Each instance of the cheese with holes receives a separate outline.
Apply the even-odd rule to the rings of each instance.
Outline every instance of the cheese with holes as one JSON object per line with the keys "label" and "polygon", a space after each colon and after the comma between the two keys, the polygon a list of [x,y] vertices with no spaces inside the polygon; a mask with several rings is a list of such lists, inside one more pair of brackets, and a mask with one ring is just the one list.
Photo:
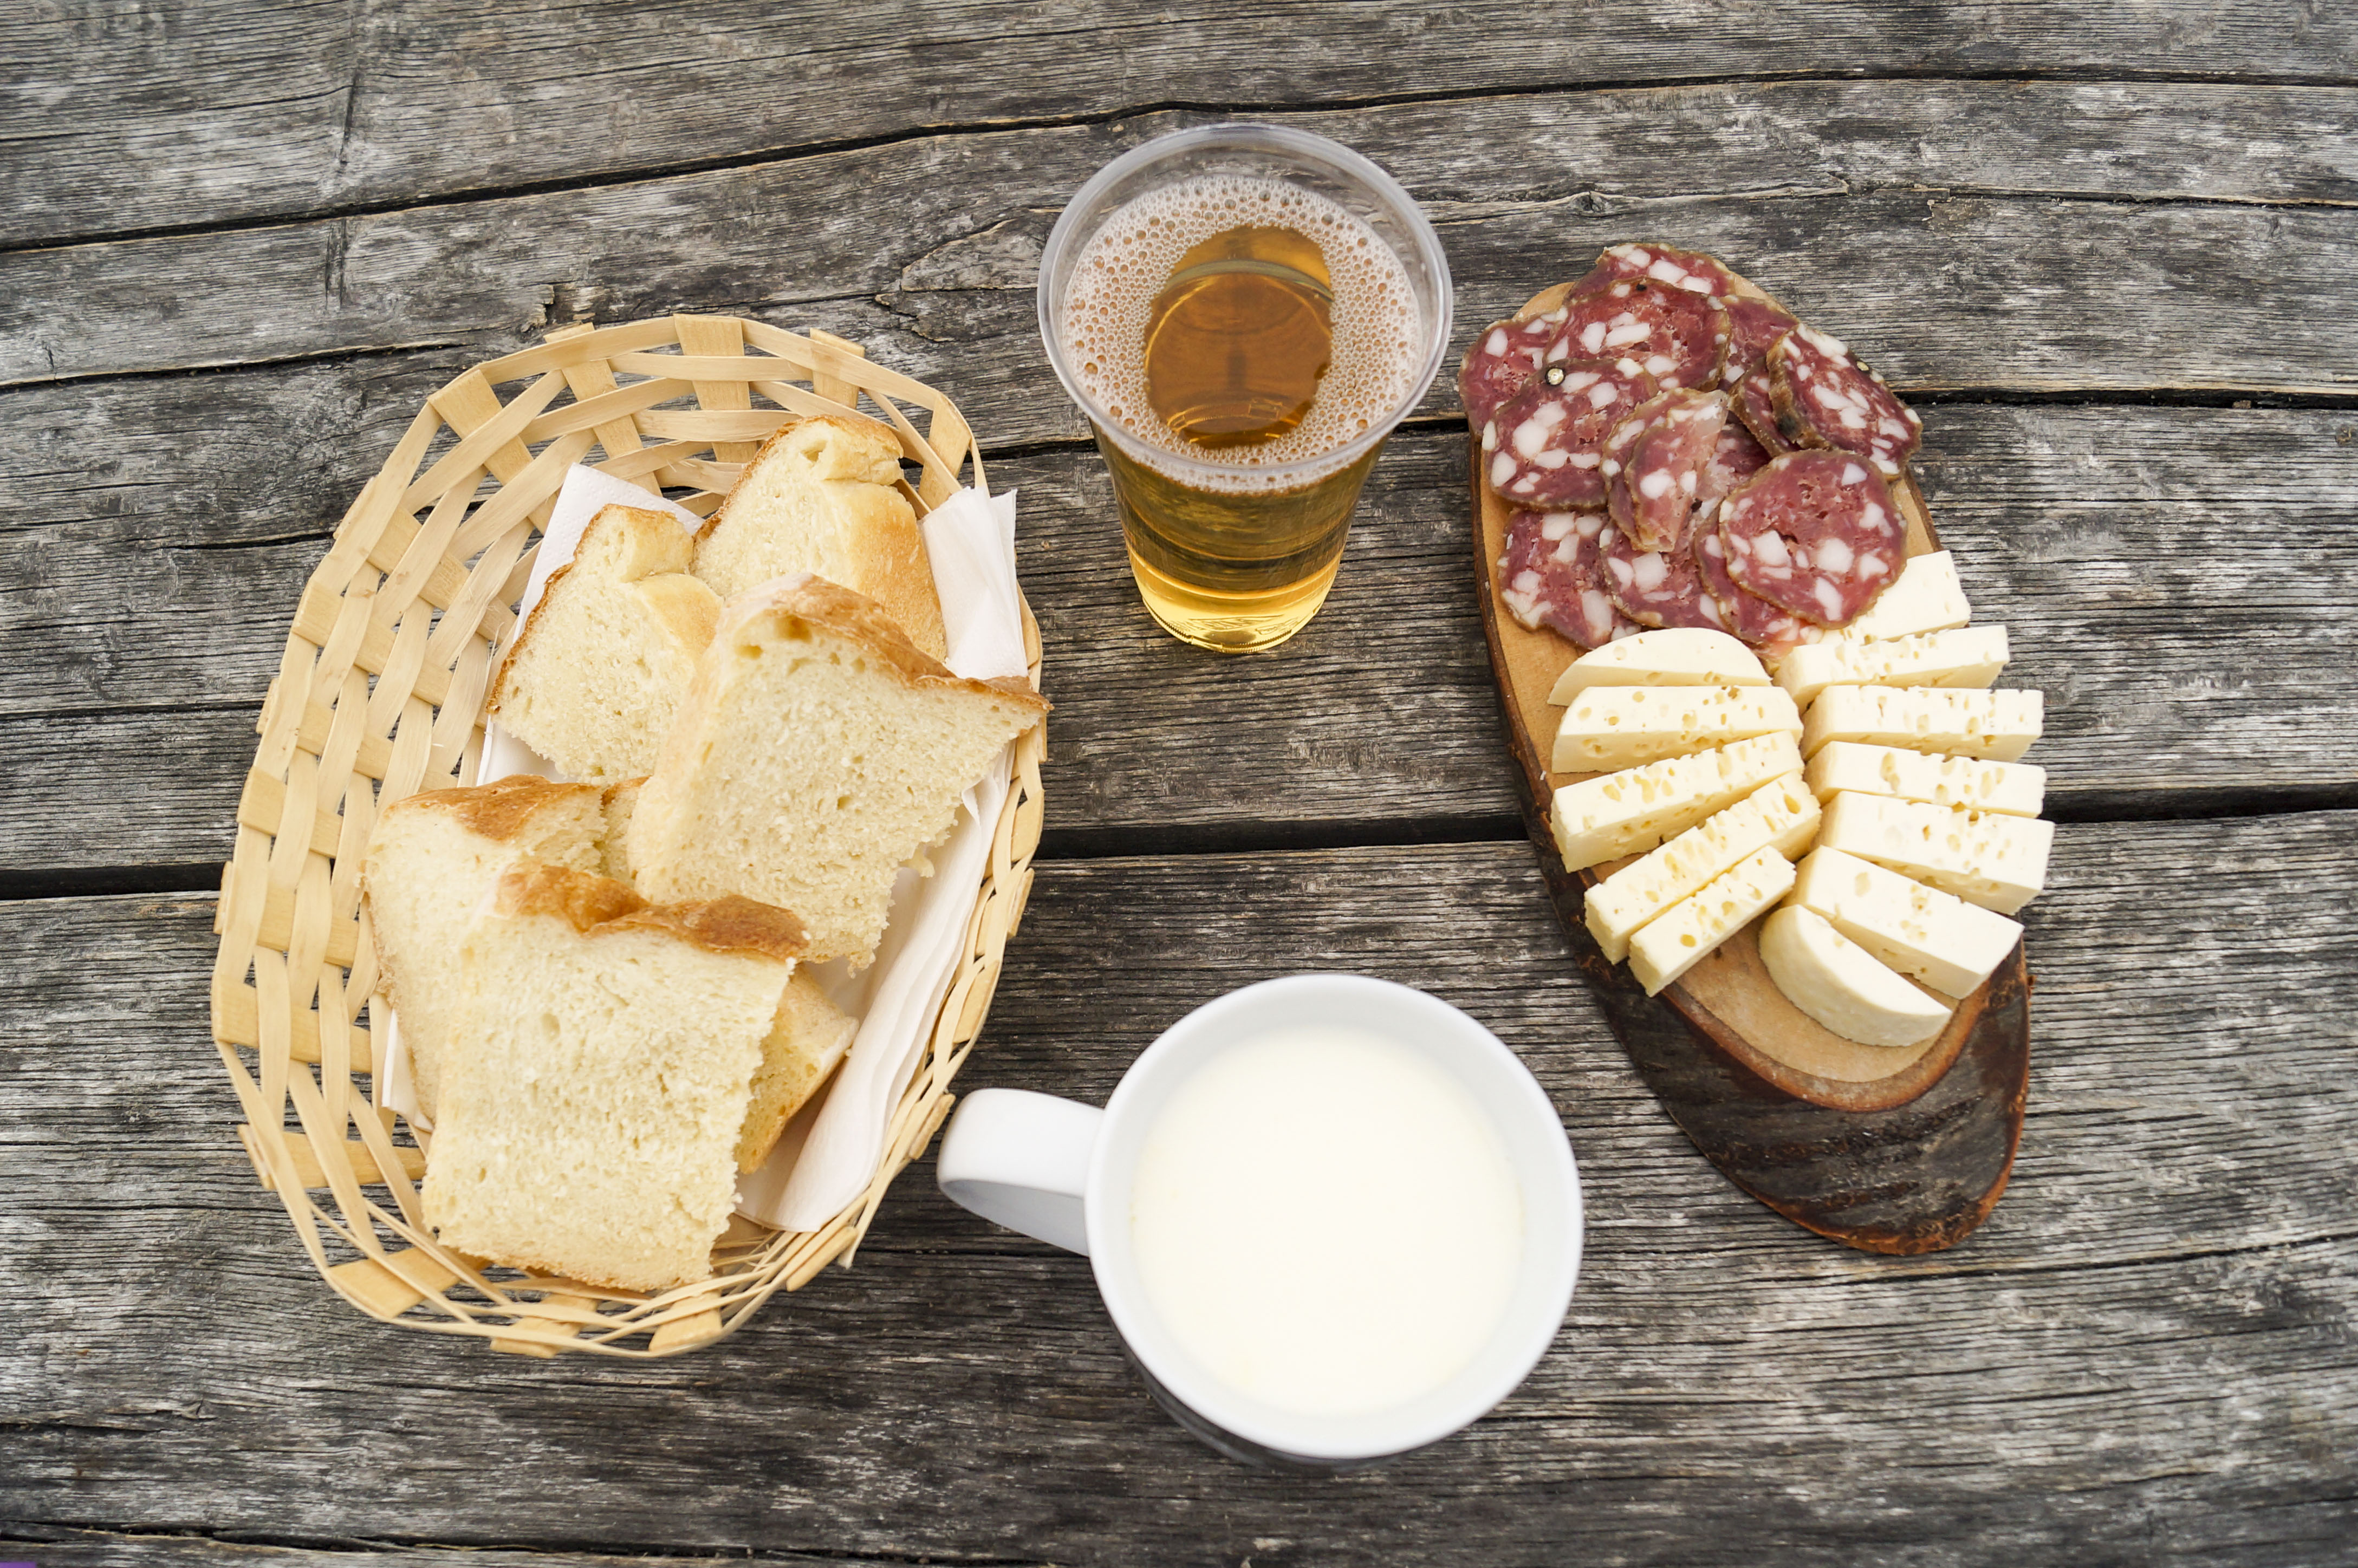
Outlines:
{"label": "cheese with holes", "polygon": [[1961,628],[1871,642],[1828,641],[1794,647],[1781,661],[1775,679],[1805,708],[1828,687],[1855,685],[1903,687],[1985,688],[1993,685],[2010,657],[2006,629],[2002,625]]}
{"label": "cheese with holes", "polygon": [[1615,641],[1576,657],[1559,677],[1548,697],[1551,704],[1568,705],[1580,691],[1597,686],[1697,686],[1761,687],[1769,684],[1768,674],[1754,652],[1732,635],[1705,628],[1674,627],[1644,632]]}
{"label": "cheese with holes", "polygon": [[1791,862],[1775,847],[1762,849],[1670,908],[1634,935],[1629,946],[1628,960],[1632,972],[1650,995],[1657,994],[1790,891],[1795,874]]}
{"label": "cheese with holes", "polygon": [[1798,745],[1791,735],[1782,732],[1739,741],[1726,747],[1669,759],[1584,780],[1556,790],[1551,810],[1551,827],[1565,867],[1574,871],[1622,856],[1642,853],[1736,803],[1760,786],[1802,767]]}
{"label": "cheese with holes", "polygon": [[2045,821],[1841,791],[1825,805],[1818,842],[1877,863],[2003,914],[2012,914],[2042,889],[2053,837],[2053,824]]}
{"label": "cheese with holes", "polygon": [[1606,955],[1617,963],[1628,954],[1633,935],[1667,910],[1765,847],[1790,859],[1805,851],[1820,818],[1820,806],[1797,772],[1771,782],[1589,889],[1585,896],[1585,924]]}
{"label": "cheese with holes", "polygon": [[1564,711],[1554,743],[1551,770],[1562,773],[1601,772],[1637,766],[1667,757],[1685,755],[1763,734],[1802,732],[1799,711],[1789,694],[1772,686],[1754,687],[1592,687],[1576,694]]}
{"label": "cheese with holes", "polygon": [[1946,1025],[1953,1011],[1888,968],[1811,910],[1790,903],[1768,915],[1758,935],[1758,951],[1773,982],[1795,1007],[1833,1033],[1858,1044],[1882,1047],[1906,1047],[1931,1037]]}
{"label": "cheese with holes", "polygon": [[2014,950],[2024,928],[2012,919],[1823,843],[1801,862],[1790,903],[1814,912],[1882,963],[1950,997],[1963,998],[1977,989]]}
{"label": "cheese with holes", "polygon": [[1862,613],[1828,640],[1857,643],[1919,635],[1967,625],[1972,616],[1950,553],[1944,550],[1909,558],[1898,579]]}
{"label": "cheese with holes", "polygon": [[1833,741],[1823,747],[1809,761],[1806,783],[1822,802],[1843,790],[2025,816],[2037,816],[2042,809],[2045,773],[2038,765],[1971,757],[1935,755],[1887,746]]}
{"label": "cheese with holes", "polygon": [[1801,744],[1807,758],[1833,741],[1850,741],[1931,752],[2017,761],[2040,735],[2044,718],[2041,694],[2035,690],[2003,689],[1987,691],[1877,687],[1830,687],[1811,705]]}

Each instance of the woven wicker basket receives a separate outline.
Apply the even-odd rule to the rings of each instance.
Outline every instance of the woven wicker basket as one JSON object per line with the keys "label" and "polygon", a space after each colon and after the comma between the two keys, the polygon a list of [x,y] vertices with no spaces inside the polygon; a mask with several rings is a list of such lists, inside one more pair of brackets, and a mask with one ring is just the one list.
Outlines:
{"label": "woven wicker basket", "polygon": [[[866,1190],[819,1231],[781,1234],[737,1218],[715,1245],[715,1278],[652,1296],[494,1267],[440,1247],[423,1223],[416,1187],[425,1170],[421,1140],[372,1092],[384,1041],[360,1019],[376,976],[357,879],[376,812],[408,793],[472,782],[492,651],[512,626],[539,535],[568,467],[584,461],[621,478],[658,482],[692,511],[708,515],[762,440],[791,415],[858,410],[890,420],[920,472],[907,491],[920,515],[984,473],[967,423],[940,393],[868,362],[857,344],[730,318],[681,316],[605,329],[568,328],[532,349],[469,370],[433,395],[347,514],[304,592],[257,726],[262,741],[242,796],[215,925],[222,940],[211,987],[213,1032],[246,1119],[236,1130],[265,1185],[279,1194],[307,1252],[336,1291],[374,1317],[541,1357],[569,1349],[627,1357],[675,1355],[729,1332],[781,1287],[793,1291],[857,1247],[893,1177],[925,1148],[950,1108],[949,1083],[979,1031],[1029,887],[1042,818],[1040,729],[1021,741],[960,963]],[[1025,607],[1026,655],[1038,686],[1039,633]]]}

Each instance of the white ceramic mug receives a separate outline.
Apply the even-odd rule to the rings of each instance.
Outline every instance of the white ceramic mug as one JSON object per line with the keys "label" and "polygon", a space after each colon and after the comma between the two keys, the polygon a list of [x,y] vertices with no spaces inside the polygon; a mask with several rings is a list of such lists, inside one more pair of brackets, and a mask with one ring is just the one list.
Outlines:
{"label": "white ceramic mug", "polygon": [[[1287,1467],[1335,1472],[1373,1463],[1435,1442],[1483,1415],[1516,1388],[1547,1351],[1567,1312],[1580,1259],[1583,1207],[1575,1163],[1560,1119],[1545,1093],[1511,1050],[1470,1016],[1430,995],[1390,982],[1355,975],[1309,974],[1262,982],[1215,1000],[1172,1026],[1135,1060],[1103,1110],[1028,1090],[982,1089],[967,1096],[944,1135],[936,1165],[940,1187],[954,1201],[988,1219],[1090,1258],[1098,1285],[1123,1342],[1157,1398],[1190,1431],[1231,1457]],[[1175,1090],[1228,1044],[1300,1027],[1360,1029],[1414,1050],[1461,1085],[1496,1138],[1521,1202],[1521,1251],[1494,1330],[1466,1365],[1439,1386],[1390,1408],[1347,1415],[1308,1415],[1268,1403],[1212,1378],[1166,1327],[1143,1285],[1132,1247],[1132,1180],[1149,1131]],[[1401,1237],[1401,1268],[1420,1268],[1415,1236]]]}

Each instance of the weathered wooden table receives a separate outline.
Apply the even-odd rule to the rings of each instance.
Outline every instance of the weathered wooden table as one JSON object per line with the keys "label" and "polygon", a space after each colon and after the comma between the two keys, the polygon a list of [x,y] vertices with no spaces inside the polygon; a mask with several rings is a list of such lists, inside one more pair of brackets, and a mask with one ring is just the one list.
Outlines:
{"label": "weathered wooden table", "polygon": [[[2001,6],[1257,6],[551,5],[55,2],[0,12],[0,1556],[58,1563],[583,1563],[751,1555],[813,1563],[2358,1562],[2358,10],[2028,0]],[[1164,1421],[1121,1360],[1082,1261],[983,1227],[909,1173],[858,1258],[707,1352],[656,1365],[526,1361],[368,1323],[320,1285],[229,1131],[237,1113],[206,1035],[211,895],[287,615],[332,524],[427,390],[558,323],[720,311],[841,332],[957,397],[1023,505],[1022,572],[1045,632],[1054,719],[1048,852],[984,1043],[964,1080],[1098,1098],[1161,1026],[1238,982],[1309,967],[1366,970],[1432,989],[1497,1028],[1555,1095],[1589,1184],[1588,1260],[1568,1326],[1529,1384],[1466,1434],[1379,1472],[1319,1483],[1230,1465]],[[1305,635],[1269,656],[1222,661],[1155,633],[1127,582],[1104,473],[1033,339],[1035,256],[1067,195],[1121,147],[1186,121],[1231,113],[1309,126],[1385,162],[1429,209],[1456,268],[1458,340],[1617,238],[1654,235],[1716,251],[1866,351],[1926,416],[1925,482],[1980,613],[2013,628],[2020,681],[2047,689],[2058,865],[2030,921],[2035,1071],[2021,1161],[1992,1221],[1952,1253],[1883,1260],[1816,1240],[1740,1196],[1699,1159],[1643,1090],[1573,973],[1517,820],[1473,600],[1455,394],[1439,386],[1379,465],[1333,601]]]}

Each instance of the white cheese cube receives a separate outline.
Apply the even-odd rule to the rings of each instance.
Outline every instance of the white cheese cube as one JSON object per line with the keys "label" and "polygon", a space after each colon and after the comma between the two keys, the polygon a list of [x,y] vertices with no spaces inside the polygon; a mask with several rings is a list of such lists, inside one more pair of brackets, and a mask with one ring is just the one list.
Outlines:
{"label": "white cheese cube", "polygon": [[2012,914],[2042,889],[2054,831],[2050,822],[1844,792],[1828,801],[1819,833],[1819,843],[1872,861],[2004,914]]}
{"label": "white cheese cube", "polygon": [[1844,790],[2024,816],[2038,816],[2043,806],[2044,770],[2037,765],[1970,757],[1941,756],[1879,745],[1833,741],[1809,760],[1807,783],[1821,802]]}
{"label": "white cheese cube", "polygon": [[1566,706],[1581,691],[1595,686],[1696,686],[1757,687],[1768,685],[1768,676],[1758,657],[1746,644],[1729,634],[1705,628],[1663,628],[1619,639],[1578,656],[1563,672],[1550,693],[1550,703]]}
{"label": "white cheese cube", "polygon": [[1804,757],[1812,757],[1827,743],[1842,741],[1896,747],[1920,752],[2016,761],[2040,736],[2043,719],[2042,694],[2035,690],[2005,689],[1986,691],[1843,686],[1826,687],[1811,706],[1801,741]]}
{"label": "white cheese cube", "polygon": [[1552,832],[1567,870],[1576,871],[1608,860],[1646,851],[1730,806],[1767,783],[1801,768],[1801,754],[1793,736],[1782,732],[1739,741],[1725,748],[1689,754],[1584,780],[1555,791],[1551,811]]}
{"label": "white cheese cube", "polygon": [[1904,687],[1985,688],[1993,685],[2009,657],[2006,629],[2001,625],[1963,628],[1873,642],[1828,641],[1794,648],[1779,664],[1776,682],[1805,708],[1825,688],[1842,684]]}
{"label": "white cheese cube", "polygon": [[1755,687],[1592,687],[1577,694],[1564,711],[1554,744],[1551,769],[1561,773],[1612,771],[1706,750],[1762,734],[1802,731],[1799,711],[1789,694],[1772,686]]}
{"label": "white cheese cube", "polygon": [[1820,914],[1790,903],[1768,916],[1758,937],[1761,958],[1774,983],[1797,1008],[1836,1035],[1868,1046],[1898,1047],[1917,1044],[1939,1033],[1949,1022],[1953,1008],[1934,999],[1846,938]]}
{"label": "white cheese cube", "polygon": [[2022,926],[2007,917],[1823,843],[1801,862],[1790,903],[1816,913],[1885,965],[1951,997],[1968,997],[2012,953],[2022,934]]}
{"label": "white cheese cube", "polygon": [[1798,772],[1777,779],[1587,890],[1585,903],[1586,925],[1606,955],[1617,963],[1628,953],[1631,935],[1671,906],[1765,847],[1774,849],[1790,859],[1806,850],[1819,821],[1820,807]]}
{"label": "white cheese cube", "polygon": [[1950,552],[1940,551],[1909,558],[1898,579],[1834,637],[1846,642],[1864,643],[1917,635],[1965,626],[1972,617]]}
{"label": "white cheese cube", "polygon": [[1790,861],[1774,847],[1764,848],[1684,899],[1640,929],[1631,940],[1628,955],[1629,967],[1649,995],[1657,994],[1789,892],[1795,874]]}

